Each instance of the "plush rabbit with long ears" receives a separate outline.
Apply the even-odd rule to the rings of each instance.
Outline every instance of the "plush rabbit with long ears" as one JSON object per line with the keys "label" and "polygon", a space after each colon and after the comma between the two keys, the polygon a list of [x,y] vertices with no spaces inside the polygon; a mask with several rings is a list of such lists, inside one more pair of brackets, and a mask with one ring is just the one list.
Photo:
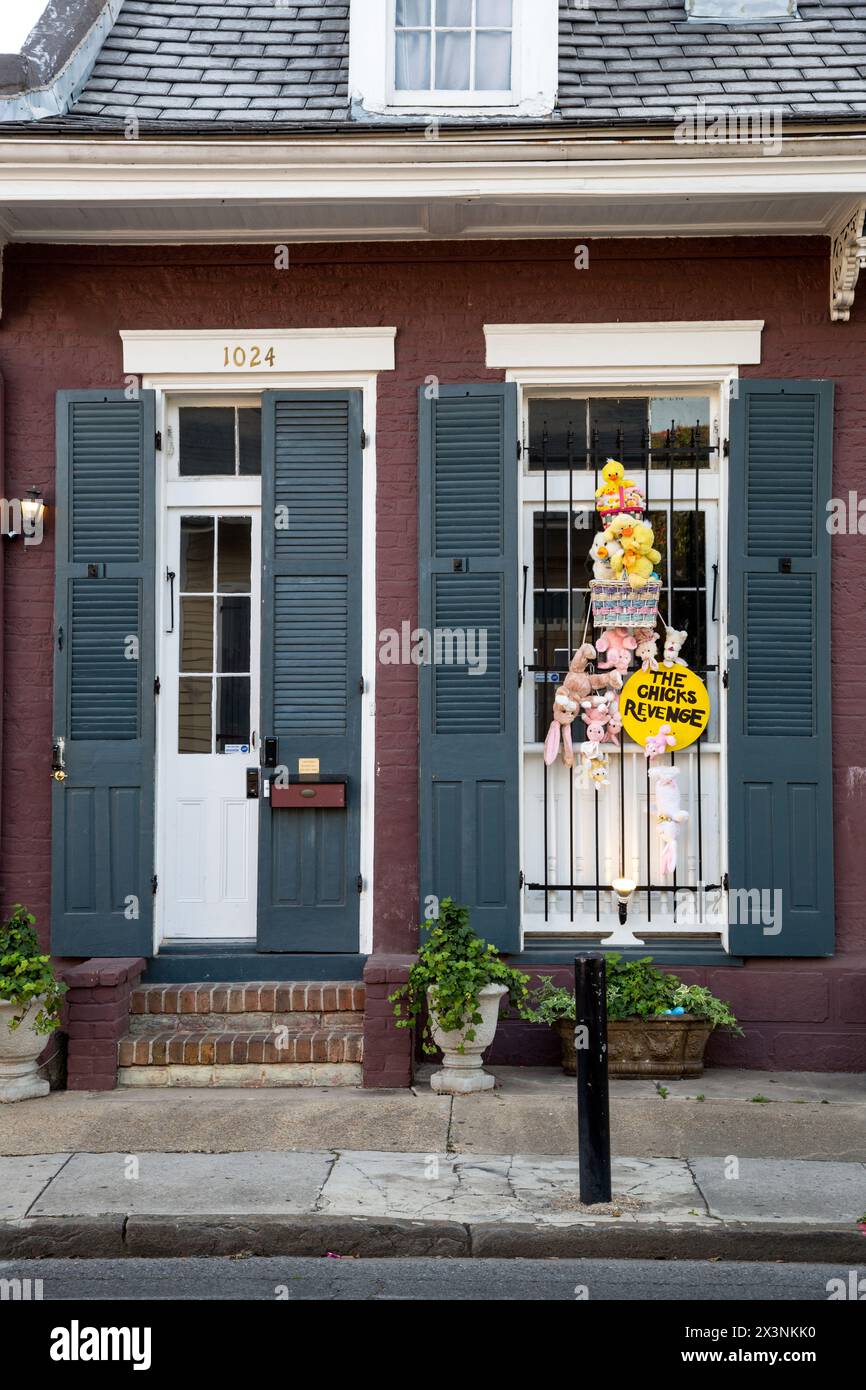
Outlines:
{"label": "plush rabbit with long ears", "polygon": [[613,670],[592,675],[587,673],[587,665],[597,657],[596,649],[591,643],[584,643],[576,652],[570,663],[568,672],[563,682],[563,686],[572,698],[580,702],[606,690],[617,691],[623,686],[622,673]]}
{"label": "plush rabbit with long ears", "polygon": [[574,761],[571,727],[579,711],[579,703],[569,693],[564,686],[559,686],[555,694],[552,712],[553,716],[547,735],[544,748],[544,761],[549,767],[555,762],[562,746],[563,760],[566,766],[572,768]]}
{"label": "plush rabbit with long ears", "polygon": [[677,843],[681,826],[689,821],[689,814],[680,807],[679,768],[672,766],[657,766],[651,768],[648,775],[653,787],[657,820],[657,829],[661,845],[660,872],[665,875],[674,873],[677,866]]}
{"label": "plush rabbit with long ears", "polygon": [[685,643],[688,635],[686,630],[676,630],[667,626],[664,645],[663,662],[664,667],[669,668],[676,666],[687,666],[688,664],[680,655],[680,650]]}

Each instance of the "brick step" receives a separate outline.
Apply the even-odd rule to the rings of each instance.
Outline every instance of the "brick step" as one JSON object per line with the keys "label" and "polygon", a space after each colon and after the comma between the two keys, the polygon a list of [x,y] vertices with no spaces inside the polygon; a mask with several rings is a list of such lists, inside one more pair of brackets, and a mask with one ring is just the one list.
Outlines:
{"label": "brick step", "polygon": [[278,1065],[297,1063],[361,1063],[363,1053],[363,1029],[356,1026],[337,1026],[327,1029],[302,1024],[261,1030],[207,1031],[167,1029],[148,1035],[127,1035],[118,1043],[118,1059],[120,1067],[206,1066],[225,1066],[255,1064]]}
{"label": "brick step", "polygon": [[363,1011],[337,1011],[308,1013],[294,1012],[150,1014],[132,1014],[129,1019],[129,1035],[134,1037],[149,1036],[167,1031],[196,1033],[209,1032],[229,1033],[238,1032],[269,1032],[281,1027],[294,1027],[329,1031],[335,1028],[352,1027],[362,1028],[364,1019]]}
{"label": "brick step", "polygon": [[301,982],[284,983],[264,981],[244,984],[197,982],[179,985],[145,984],[132,991],[130,1008],[133,1016],[173,1016],[242,1015],[301,1014],[320,1018],[337,1014],[351,1016],[351,1023],[364,1014],[365,988],[362,982]]}

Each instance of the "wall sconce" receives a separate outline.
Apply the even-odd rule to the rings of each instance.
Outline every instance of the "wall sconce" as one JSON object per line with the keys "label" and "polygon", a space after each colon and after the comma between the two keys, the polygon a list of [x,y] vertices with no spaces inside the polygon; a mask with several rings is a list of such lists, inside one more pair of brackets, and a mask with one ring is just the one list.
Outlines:
{"label": "wall sconce", "polygon": [[3,532],[7,539],[14,540],[23,534],[26,544],[33,538],[41,539],[45,505],[44,498],[41,489],[35,486],[31,486],[17,504],[20,517],[20,529],[13,529],[15,521],[15,503],[4,502],[4,520],[8,520],[9,529]]}
{"label": "wall sconce", "polygon": [[610,937],[604,938],[602,944],[609,947],[630,946],[643,946],[644,942],[635,936],[627,924],[629,907],[637,885],[633,880],[622,877],[613,880],[611,886],[617,899],[618,909],[618,923]]}
{"label": "wall sconce", "polygon": [[21,501],[22,526],[25,536],[34,536],[40,533],[44,515],[45,502],[41,490],[35,486],[31,486]]}

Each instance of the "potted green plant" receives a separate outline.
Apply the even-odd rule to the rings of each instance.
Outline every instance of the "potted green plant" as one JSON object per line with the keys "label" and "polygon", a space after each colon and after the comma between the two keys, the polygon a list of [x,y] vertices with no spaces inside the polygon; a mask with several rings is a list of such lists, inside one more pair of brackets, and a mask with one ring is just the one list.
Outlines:
{"label": "potted green plant", "polygon": [[[707,987],[685,984],[677,976],[654,967],[651,956],[627,962],[614,952],[607,957],[608,1074],[624,1078],[687,1078],[702,1075],[705,1046],[715,1027],[725,1027],[738,1034],[743,1034],[728,1004],[714,996]],[[560,1036],[564,1071],[573,1076],[576,1069],[574,994],[570,989],[555,986],[551,976],[544,976],[541,985],[532,993],[527,1017],[553,1026]]]}
{"label": "potted green plant", "polygon": [[0,926],[0,1101],[15,1101],[45,1094],[50,1090],[48,1080],[39,1076],[38,1059],[45,1045],[45,1037],[59,1027],[61,998],[67,987],[58,981],[50,964],[50,957],[42,953],[35,930],[35,918],[18,903],[7,921]]}
{"label": "potted green plant", "polygon": [[494,1039],[502,997],[509,992],[511,1007],[521,1012],[528,997],[529,976],[506,965],[497,951],[470,928],[468,910],[445,897],[439,904],[439,915],[433,924],[422,923],[422,931],[429,927],[407,981],[390,996],[399,1027],[409,1027],[421,1021],[422,1048],[427,1054],[443,1053],[443,1067],[430,1078],[433,1091],[456,1094],[492,1089],[495,1078],[483,1070],[482,1055]]}

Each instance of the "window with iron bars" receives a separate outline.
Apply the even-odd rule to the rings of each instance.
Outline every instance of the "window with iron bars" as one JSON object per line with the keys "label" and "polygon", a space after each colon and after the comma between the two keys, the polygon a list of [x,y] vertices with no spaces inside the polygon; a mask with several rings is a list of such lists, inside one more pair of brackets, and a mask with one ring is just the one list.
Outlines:
{"label": "window with iron bars", "polygon": [[[617,910],[611,881],[624,876],[637,883],[628,921],[634,930],[658,935],[719,936],[722,926],[722,734],[719,705],[719,575],[724,446],[719,436],[718,401],[705,394],[625,394],[607,397],[548,391],[527,400],[524,424],[522,499],[524,925],[526,941],[551,935],[599,937],[612,929]],[[711,723],[702,740],[671,758],[680,767],[683,802],[691,817],[680,838],[678,872],[664,879],[658,871],[658,846],[644,752],[622,732],[620,750],[610,744],[610,784],[603,789],[582,788],[560,761],[548,769],[541,758],[554,693],[577,646],[601,636],[589,613],[590,547],[601,526],[595,511],[595,492],[607,457],[617,457],[647,497],[647,518],[655,532],[662,586],[656,629],[663,641],[665,624],[689,631],[682,655],[710,689]],[[584,725],[578,720],[572,730],[576,745],[584,738]]]}

